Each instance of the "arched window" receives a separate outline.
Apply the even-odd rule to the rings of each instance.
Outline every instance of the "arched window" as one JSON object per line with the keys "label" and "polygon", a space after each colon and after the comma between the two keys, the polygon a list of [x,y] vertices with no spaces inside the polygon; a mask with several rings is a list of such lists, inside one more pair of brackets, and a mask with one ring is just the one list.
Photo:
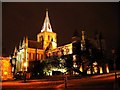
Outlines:
{"label": "arched window", "polygon": [[48,39],[50,42],[50,36],[48,34]]}
{"label": "arched window", "polygon": [[43,36],[40,36],[40,42],[44,41],[43,40]]}

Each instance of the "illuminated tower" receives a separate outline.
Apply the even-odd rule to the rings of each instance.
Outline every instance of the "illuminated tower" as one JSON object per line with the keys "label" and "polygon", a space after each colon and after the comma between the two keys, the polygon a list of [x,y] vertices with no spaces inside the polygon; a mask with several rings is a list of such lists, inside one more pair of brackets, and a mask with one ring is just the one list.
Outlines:
{"label": "illuminated tower", "polygon": [[29,65],[28,64],[28,57],[27,53],[28,45],[28,37],[26,37],[28,36],[24,37],[22,47],[24,50],[23,55],[24,53],[24,57],[22,65],[24,67],[21,67],[25,70],[23,71],[27,71],[27,65],[25,68],[24,65],[25,64]]}
{"label": "illuminated tower", "polygon": [[75,32],[73,33],[72,40],[72,44],[73,48],[72,51],[73,49],[73,54],[80,54],[81,47],[80,42],[80,38],[79,34],[77,30],[75,30]]}
{"label": "illuminated tower", "polygon": [[15,45],[14,53],[13,54],[16,59],[17,48]]}
{"label": "illuminated tower", "polygon": [[81,51],[82,51],[86,50],[85,43],[85,31],[82,31],[82,35],[81,44]]}
{"label": "illuminated tower", "polygon": [[57,37],[56,33],[53,32],[52,29],[49,18],[48,14],[48,10],[46,10],[46,14],[44,22],[42,28],[41,32],[37,35],[37,41],[42,43],[44,51],[45,49],[46,51],[46,49],[49,45],[51,42],[52,44],[51,48],[53,49],[57,47],[57,39],[56,35]]}
{"label": "illuminated tower", "polygon": [[11,62],[12,66],[12,73],[15,73],[16,71],[16,61],[17,51],[17,47],[15,45],[15,47],[12,58],[13,58]]}
{"label": "illuminated tower", "polygon": [[[78,69],[79,67],[78,62],[80,62],[80,58],[79,57],[81,49],[80,37],[78,31],[76,29],[74,33],[73,32],[72,40],[72,44],[73,58],[73,68]],[[77,72],[73,71],[73,74],[77,74]]]}

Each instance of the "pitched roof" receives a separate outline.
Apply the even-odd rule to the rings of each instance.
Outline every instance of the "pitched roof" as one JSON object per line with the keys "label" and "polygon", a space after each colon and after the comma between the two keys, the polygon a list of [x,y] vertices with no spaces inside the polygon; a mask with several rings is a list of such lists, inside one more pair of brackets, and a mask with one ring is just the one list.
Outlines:
{"label": "pitched roof", "polygon": [[28,47],[30,48],[43,49],[42,44],[43,43],[31,40],[28,40]]}

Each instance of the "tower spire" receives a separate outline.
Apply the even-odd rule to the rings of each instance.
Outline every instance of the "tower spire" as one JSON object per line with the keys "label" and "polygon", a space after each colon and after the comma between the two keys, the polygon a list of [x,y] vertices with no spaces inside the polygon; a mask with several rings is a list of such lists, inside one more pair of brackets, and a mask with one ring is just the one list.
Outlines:
{"label": "tower spire", "polygon": [[17,51],[17,47],[15,45],[14,54],[15,55]]}
{"label": "tower spire", "polygon": [[46,9],[46,14],[44,22],[42,28],[41,32],[47,31],[48,32],[52,32],[52,30],[49,18],[48,13],[48,9]]}
{"label": "tower spire", "polygon": [[21,45],[21,41],[20,39],[19,48],[20,50],[22,46]]}
{"label": "tower spire", "polygon": [[46,9],[46,17],[48,17],[48,9]]}

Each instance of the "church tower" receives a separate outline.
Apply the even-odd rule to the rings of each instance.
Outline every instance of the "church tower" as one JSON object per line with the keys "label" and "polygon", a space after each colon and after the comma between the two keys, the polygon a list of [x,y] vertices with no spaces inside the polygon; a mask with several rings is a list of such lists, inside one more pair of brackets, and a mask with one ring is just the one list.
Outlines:
{"label": "church tower", "polygon": [[52,44],[51,47],[53,49],[57,47],[57,34],[52,31],[52,26],[51,28],[50,20],[48,14],[48,10],[46,10],[46,14],[44,22],[42,28],[41,32],[38,34],[37,35],[37,41],[42,43],[43,47],[43,48],[45,51],[47,47],[51,45],[49,44]]}
{"label": "church tower", "polygon": [[86,31],[82,30],[82,34],[81,43],[81,49],[82,51],[86,50],[85,43],[85,32]]}
{"label": "church tower", "polygon": [[72,39],[72,43],[73,49],[72,47],[73,54],[79,54],[81,49],[80,41],[80,37],[78,31],[76,29],[74,33],[73,34]]}

